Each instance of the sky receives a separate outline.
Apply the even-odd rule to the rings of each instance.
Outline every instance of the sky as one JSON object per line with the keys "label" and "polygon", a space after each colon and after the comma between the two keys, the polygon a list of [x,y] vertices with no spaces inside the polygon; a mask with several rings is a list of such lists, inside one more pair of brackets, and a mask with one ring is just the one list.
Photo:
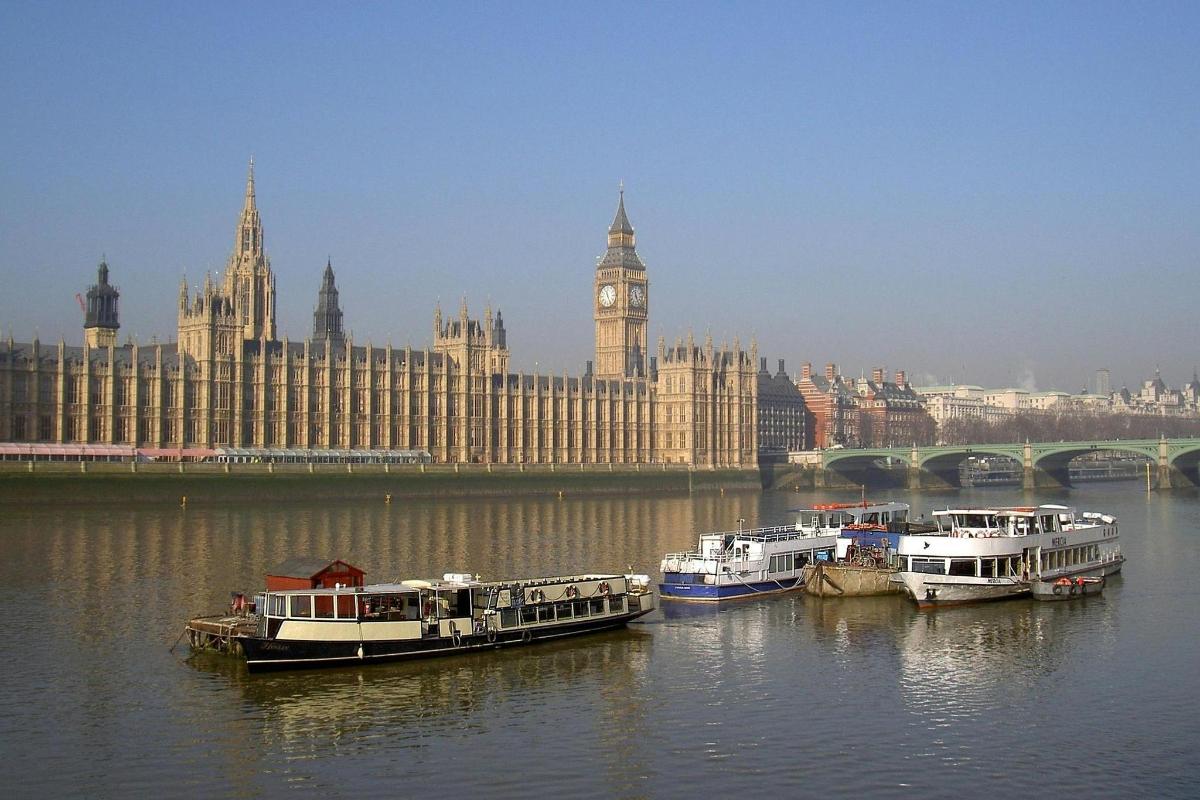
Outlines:
{"label": "sky", "polygon": [[92,283],[102,253],[121,292],[121,338],[174,340],[178,283],[222,270],[231,251],[249,157],[255,158],[257,195],[277,287],[279,336],[306,337],[327,257],[335,269],[346,325],[358,343],[430,345],[434,304],[453,314],[464,297],[474,317],[489,303],[503,311],[514,369],[577,374],[594,355],[593,270],[616,206],[620,181],[650,282],[650,340],[711,333],[717,343],[755,340],[771,365],[836,362],[847,375],[906,368],[912,381],[1079,391],[1108,367],[1115,388],[1161,374],[1179,386],[1200,362],[1196,345],[1200,217],[1200,4],[1100,3],[426,3],[8,3],[0,7],[0,329],[20,340],[81,342],[82,317],[74,296]]}

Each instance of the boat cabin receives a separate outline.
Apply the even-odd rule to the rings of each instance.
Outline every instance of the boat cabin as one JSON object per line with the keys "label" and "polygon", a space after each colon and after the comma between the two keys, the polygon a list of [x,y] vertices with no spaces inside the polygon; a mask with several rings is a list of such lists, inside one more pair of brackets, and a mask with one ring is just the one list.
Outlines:
{"label": "boat cabin", "polygon": [[969,509],[950,509],[933,512],[933,518],[940,534],[954,537],[977,538],[988,538],[1002,536],[1022,536],[1046,533],[1058,533],[1071,528],[1075,519],[1074,509],[1059,505],[1043,505],[1035,507],[1013,507]]}
{"label": "boat cabin", "polygon": [[342,587],[363,587],[365,575],[364,571],[341,560],[333,560],[302,556],[295,556],[286,560],[267,573],[266,578],[267,591],[279,591]]}
{"label": "boat cabin", "polygon": [[[313,586],[300,589],[268,590],[261,598],[263,634],[269,638],[294,639],[329,637],[340,641],[343,637],[327,624],[346,623],[345,636],[362,641],[402,640],[429,637],[451,638],[625,613],[640,602],[631,594],[625,575],[589,575],[547,579],[518,583],[483,583],[466,574],[448,573],[440,580],[408,580],[398,583],[351,586]],[[313,622],[321,623],[319,629],[310,627]]]}
{"label": "boat cabin", "polygon": [[811,530],[853,528],[859,526],[875,528],[882,530],[895,529],[907,522],[910,508],[908,504],[892,502],[880,503],[860,503],[841,503],[819,504],[810,508],[793,510],[797,515],[797,529]]}

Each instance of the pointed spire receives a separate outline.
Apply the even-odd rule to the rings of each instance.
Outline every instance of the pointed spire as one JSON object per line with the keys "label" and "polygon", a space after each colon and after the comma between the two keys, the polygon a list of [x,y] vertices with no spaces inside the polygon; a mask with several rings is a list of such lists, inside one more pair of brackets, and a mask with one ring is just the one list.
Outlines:
{"label": "pointed spire", "polygon": [[254,177],[254,159],[252,155],[249,160],[248,170],[244,202],[244,212],[253,211],[256,205]]}
{"label": "pointed spire", "polygon": [[625,209],[623,200],[624,190],[622,181],[619,185],[619,201],[617,210],[612,224],[609,230],[609,234],[624,234],[633,235],[634,231],[628,219]]}

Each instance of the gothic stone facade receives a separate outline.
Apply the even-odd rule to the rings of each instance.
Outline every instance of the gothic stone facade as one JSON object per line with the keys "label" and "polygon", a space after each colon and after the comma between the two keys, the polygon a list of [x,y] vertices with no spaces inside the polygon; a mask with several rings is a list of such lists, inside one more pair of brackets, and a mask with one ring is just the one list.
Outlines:
{"label": "gothic stone facade", "polygon": [[88,292],[87,327],[83,347],[0,341],[0,441],[127,444],[158,451],[234,447],[385,449],[426,449],[435,461],[501,463],[681,463],[702,466],[754,466],[757,457],[756,352],[680,341],[670,349],[660,340],[657,357],[647,358],[648,284],[622,198],[594,278],[597,366],[580,377],[510,373],[506,331],[501,314],[487,310],[482,321],[470,318],[465,302],[455,318],[446,321],[436,310],[432,350],[357,345],[344,332],[331,263],[326,265],[310,338],[300,343],[275,338],[275,277],[266,254],[251,165],[232,255],[220,286],[209,278],[194,294],[181,285],[178,303],[178,339],[172,344],[117,344],[117,290],[108,284],[108,264],[101,264],[98,283]]}

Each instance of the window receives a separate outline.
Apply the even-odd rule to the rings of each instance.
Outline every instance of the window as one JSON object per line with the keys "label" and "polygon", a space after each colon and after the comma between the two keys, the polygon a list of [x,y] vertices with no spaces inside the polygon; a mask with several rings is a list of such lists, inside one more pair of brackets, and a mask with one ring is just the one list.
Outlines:
{"label": "window", "polygon": [[946,574],[945,560],[940,559],[911,558],[911,571],[926,574]]}
{"label": "window", "polygon": [[312,616],[312,596],[308,595],[295,595],[290,597],[290,607],[288,617],[308,618]]}
{"label": "window", "polygon": [[974,559],[951,559],[949,573],[950,575],[965,576],[976,576],[976,563]]}

